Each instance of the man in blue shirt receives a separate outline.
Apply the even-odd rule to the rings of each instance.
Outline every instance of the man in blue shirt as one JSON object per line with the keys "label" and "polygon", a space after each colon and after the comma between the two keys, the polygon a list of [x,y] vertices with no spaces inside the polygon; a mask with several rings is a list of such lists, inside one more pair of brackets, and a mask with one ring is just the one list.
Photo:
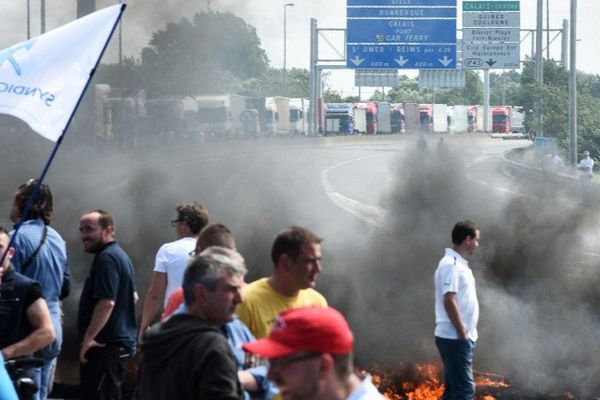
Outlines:
{"label": "man in blue shirt", "polygon": [[[34,377],[39,389],[39,400],[45,400],[51,390],[57,357],[60,351],[63,337],[62,333],[60,301],[69,295],[70,287],[66,247],[65,242],[59,233],[50,226],[53,209],[53,198],[49,186],[42,183],[27,215],[23,219],[22,224],[15,237],[13,245],[16,251],[12,261],[16,271],[38,282],[46,300],[56,335],[54,341],[47,347],[38,352],[36,356],[44,359],[44,363],[38,374]],[[17,188],[11,212],[11,220],[17,224],[38,182],[37,180],[30,180]]]}
{"label": "man in blue shirt", "polygon": [[122,381],[128,362],[135,350],[136,343],[135,288],[134,283],[135,279],[133,266],[128,256],[116,242],[113,219],[106,211],[97,209],[88,212],[81,217],[79,229],[84,251],[95,255],[89,274],[85,282],[80,298],[78,317],[78,327],[81,340],[80,361],[80,394],[82,399],[91,400],[120,400],[122,396],[121,389]]}

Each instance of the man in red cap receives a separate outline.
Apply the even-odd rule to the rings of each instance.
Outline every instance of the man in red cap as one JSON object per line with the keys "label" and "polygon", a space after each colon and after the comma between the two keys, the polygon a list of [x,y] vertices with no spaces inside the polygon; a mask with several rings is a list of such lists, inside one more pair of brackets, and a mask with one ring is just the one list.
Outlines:
{"label": "man in red cap", "polygon": [[269,369],[268,378],[276,383],[280,390],[280,394],[283,400],[373,400],[386,399],[377,390],[368,376],[361,380],[353,370],[353,335],[344,317],[333,308],[305,307],[286,310],[277,317],[268,337],[254,342],[246,343],[241,347],[248,352],[269,359]]}

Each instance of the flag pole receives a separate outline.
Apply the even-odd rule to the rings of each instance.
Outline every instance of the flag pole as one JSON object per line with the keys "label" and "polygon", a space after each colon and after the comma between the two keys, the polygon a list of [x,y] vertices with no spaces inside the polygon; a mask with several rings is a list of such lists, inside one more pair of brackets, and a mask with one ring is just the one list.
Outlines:
{"label": "flag pole", "polygon": [[[126,7],[126,4],[121,4],[121,8],[119,14],[101,51],[100,52],[95,64],[90,73],[87,81],[69,117],[61,134],[57,140],[32,193],[21,213],[20,219],[15,226],[11,237],[7,249],[13,245],[18,232],[22,224],[29,212],[51,165],[56,155],[58,150],[80,104],[98,67],[101,59],[104,54],[112,36],[119,22]],[[7,252],[6,250],[0,257],[0,265],[3,265]]]}

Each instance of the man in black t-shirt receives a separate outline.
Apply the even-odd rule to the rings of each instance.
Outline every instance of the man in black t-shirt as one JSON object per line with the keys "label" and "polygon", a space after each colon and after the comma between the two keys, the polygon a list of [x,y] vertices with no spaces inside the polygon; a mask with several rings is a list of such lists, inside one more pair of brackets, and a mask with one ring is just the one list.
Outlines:
{"label": "man in black t-shirt", "polygon": [[9,360],[17,357],[28,356],[50,344],[55,337],[55,333],[46,302],[42,296],[42,292],[38,283],[16,272],[10,261],[15,252],[14,248],[8,246],[10,241],[8,232],[0,226],[0,258],[7,253],[0,267],[0,350],[4,359]]}
{"label": "man in black t-shirt", "polygon": [[135,343],[136,332],[134,272],[132,263],[127,255],[115,240],[113,219],[105,210],[93,210],[83,215],[80,219],[79,231],[85,252],[96,254],[80,297],[78,317],[78,327],[81,340],[80,361],[80,384],[81,398],[88,400],[118,400],[122,398],[121,385],[128,361],[135,350]]}

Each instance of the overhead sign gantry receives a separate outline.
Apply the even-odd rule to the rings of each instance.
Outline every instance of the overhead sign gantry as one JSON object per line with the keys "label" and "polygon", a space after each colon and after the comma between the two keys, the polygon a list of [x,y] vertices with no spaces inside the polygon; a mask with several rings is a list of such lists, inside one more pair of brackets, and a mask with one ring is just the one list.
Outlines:
{"label": "overhead sign gantry", "polygon": [[347,0],[347,34],[346,63],[348,68],[355,69],[363,68],[372,69],[449,69],[456,68],[456,4],[457,0]]}

